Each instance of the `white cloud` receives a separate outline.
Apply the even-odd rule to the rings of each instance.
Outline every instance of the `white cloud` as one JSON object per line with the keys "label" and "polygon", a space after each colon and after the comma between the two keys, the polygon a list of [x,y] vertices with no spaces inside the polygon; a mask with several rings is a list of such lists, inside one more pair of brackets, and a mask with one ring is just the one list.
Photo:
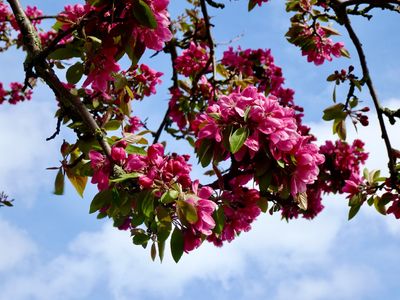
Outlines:
{"label": "white cloud", "polygon": [[370,292],[376,288],[375,282],[377,281],[376,275],[373,270],[364,267],[344,266],[340,266],[328,272],[328,276],[321,276],[321,274],[314,276],[300,275],[300,278],[286,282],[280,282],[276,299],[281,300],[293,299],[300,300],[320,300],[339,299],[344,300],[349,299],[353,300],[358,299],[364,299]]}
{"label": "white cloud", "polygon": [[1,247],[0,254],[1,252],[0,261],[0,274],[7,272],[17,267],[22,263],[27,261],[36,251],[36,247],[32,240],[29,237],[26,231],[20,229],[13,226],[8,222],[0,218],[0,243]]}
{"label": "white cloud", "polygon": [[30,206],[38,190],[41,186],[48,185],[50,172],[44,169],[58,163],[58,151],[59,145],[54,141],[46,142],[45,139],[54,132],[56,121],[54,118],[54,107],[48,102],[41,102],[37,96],[37,100],[27,103],[20,103],[14,106],[3,104],[0,113],[0,147],[1,151],[0,162],[0,190],[3,190],[18,202]]}

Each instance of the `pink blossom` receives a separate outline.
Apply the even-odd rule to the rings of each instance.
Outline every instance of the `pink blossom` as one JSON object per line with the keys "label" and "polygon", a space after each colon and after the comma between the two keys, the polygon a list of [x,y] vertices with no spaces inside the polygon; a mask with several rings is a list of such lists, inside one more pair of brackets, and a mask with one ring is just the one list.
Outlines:
{"label": "pink blossom", "polygon": [[93,183],[97,183],[98,188],[99,190],[103,190],[107,189],[109,185],[110,167],[110,163],[106,157],[97,151],[91,150],[89,153],[90,162],[91,166],[94,171],[93,176],[91,182]]}
{"label": "pink blossom", "polygon": [[147,0],[148,4],[149,4],[156,19],[157,25],[156,29],[152,29],[142,26],[138,26],[134,28],[133,35],[135,36],[142,42],[144,43],[146,47],[157,51],[161,51],[164,47],[164,43],[168,41],[172,38],[172,34],[169,28],[170,23],[169,16],[167,9],[169,2],[168,0]]}
{"label": "pink blossom", "polygon": [[400,219],[400,200],[395,200],[397,201],[393,201],[392,205],[387,209],[387,213],[389,214],[393,214],[394,215],[396,219]]}
{"label": "pink blossom", "polygon": [[110,48],[103,48],[90,62],[91,65],[89,74],[87,78],[83,84],[83,87],[88,87],[86,86],[91,85],[92,89],[101,92],[105,92],[107,88],[109,81],[114,81],[114,77],[112,77],[112,72],[118,72],[120,68],[116,62],[113,56],[117,53],[117,48],[114,47]]}
{"label": "pink blossom", "polygon": [[188,198],[187,202],[195,206],[197,213],[198,218],[196,223],[192,224],[193,228],[207,236],[212,234],[212,230],[215,226],[215,222],[212,215],[215,210],[217,205],[213,201],[205,199],[201,199]]}
{"label": "pink blossom", "polygon": [[188,77],[194,75],[199,72],[204,70],[207,64],[209,57],[206,45],[200,44],[197,45],[193,42],[191,42],[188,49],[184,50],[181,55],[177,57],[174,63],[176,70],[180,73]]}
{"label": "pink blossom", "polygon": [[62,30],[65,31],[69,29],[72,26],[80,22],[86,14],[87,14],[92,10],[92,6],[88,4],[84,5],[80,4],[76,4],[74,5],[67,5],[64,7],[64,11],[59,14],[58,19],[57,17],[58,22],[62,23]]}

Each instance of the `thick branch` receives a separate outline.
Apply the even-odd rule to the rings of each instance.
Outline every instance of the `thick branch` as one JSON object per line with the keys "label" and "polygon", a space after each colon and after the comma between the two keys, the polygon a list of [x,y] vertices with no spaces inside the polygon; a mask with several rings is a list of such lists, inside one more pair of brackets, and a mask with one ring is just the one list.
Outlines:
{"label": "thick branch", "polygon": [[366,5],[370,5],[378,7],[380,7],[384,5],[391,4],[400,5],[400,0],[350,0],[346,1],[337,1],[340,2],[340,7],[348,7],[354,5],[361,5],[365,4]]}
{"label": "thick branch", "polygon": [[395,160],[392,154],[392,148],[390,140],[383,117],[383,109],[381,105],[372,81],[368,67],[365,54],[363,50],[362,45],[351,24],[351,22],[345,10],[340,8],[337,5],[334,9],[347,31],[355,47],[356,48],[363,74],[363,79],[367,85],[368,89],[373,101],[376,110],[379,123],[381,130],[381,136],[384,141],[386,148],[387,153],[389,160],[388,165],[393,185],[397,181],[396,170],[395,166],[396,164]]}
{"label": "thick branch", "polygon": [[42,53],[42,49],[39,37],[37,32],[23,10],[19,0],[7,0],[11,7],[23,36],[23,41],[28,53],[28,57],[25,63],[26,72],[31,72],[33,67],[36,70],[36,75],[42,78],[53,91],[63,105],[67,107],[70,107],[77,112],[93,136],[95,136],[106,155],[110,157],[111,155],[111,149],[101,129],[85,106],[83,104],[78,96],[72,95],[59,79],[41,55]]}

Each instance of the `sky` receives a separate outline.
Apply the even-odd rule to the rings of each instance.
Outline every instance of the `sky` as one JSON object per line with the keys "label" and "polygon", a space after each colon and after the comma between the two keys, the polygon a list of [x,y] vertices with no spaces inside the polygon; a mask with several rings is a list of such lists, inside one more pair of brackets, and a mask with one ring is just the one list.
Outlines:
{"label": "sky", "polygon": [[[286,223],[277,216],[261,215],[253,225],[253,229],[220,249],[206,244],[182,258],[177,265],[168,254],[162,264],[151,261],[148,250],[133,245],[127,232],[115,230],[111,223],[88,214],[90,202],[96,191],[95,187],[89,185],[82,200],[68,183],[64,196],[52,195],[55,173],[45,168],[59,165],[59,147],[63,139],[73,138],[66,128],[54,141],[46,142],[45,138],[53,133],[57,121],[53,117],[56,105],[52,93],[41,84],[35,91],[32,101],[12,106],[3,104],[0,108],[0,190],[6,191],[15,201],[15,208],[0,208],[0,299],[41,299],[228,299],[315,300],[400,299],[398,276],[400,268],[400,223],[392,216],[381,216],[372,207],[364,206],[354,220],[347,221],[348,208],[346,199],[341,196],[324,197],[325,210],[314,220],[296,220]],[[331,138],[331,124],[321,121],[322,109],[330,105],[333,87],[324,80],[334,70],[353,64],[358,71],[358,61],[345,33],[340,37],[353,55],[352,59],[340,59],[319,67],[309,64],[297,49],[286,42],[284,36],[289,24],[289,18],[284,9],[283,1],[276,0],[250,13],[246,9],[247,1],[225,1],[227,8],[223,11],[211,10],[219,54],[228,47],[227,42],[240,37],[232,46],[246,48],[271,48],[276,64],[282,67],[286,80],[286,86],[295,89],[297,103],[305,107],[305,119],[321,142]],[[398,37],[398,15],[378,12],[371,22],[354,19],[354,25],[363,43],[379,95],[385,104],[394,108],[399,107],[400,66],[397,55],[400,51],[400,41]],[[160,55],[151,60],[147,52],[144,61],[166,74],[163,79],[165,83],[156,96],[149,98],[133,109],[135,114],[148,116],[150,124],[157,126],[168,100],[169,62]],[[349,131],[349,139],[362,138],[371,156],[367,164],[368,169],[385,168],[386,162],[375,114],[370,113],[370,127]],[[23,81],[22,65],[23,55],[15,50],[0,55],[0,82]],[[32,1],[22,3],[39,5],[47,14],[56,13],[65,5],[64,1]],[[168,150],[183,152],[188,149],[185,145],[169,141]],[[171,3],[171,15],[178,15],[184,1],[177,0]],[[399,147],[398,126],[390,127],[394,145]],[[202,175],[202,169],[194,166],[193,177]],[[361,99],[370,104],[367,94],[363,94]]]}

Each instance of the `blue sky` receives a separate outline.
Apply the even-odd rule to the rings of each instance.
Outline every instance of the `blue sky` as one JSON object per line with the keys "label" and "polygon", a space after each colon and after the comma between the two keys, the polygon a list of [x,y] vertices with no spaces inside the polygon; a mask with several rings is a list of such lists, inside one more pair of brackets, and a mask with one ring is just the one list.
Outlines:
{"label": "blue sky", "polygon": [[[82,200],[68,184],[64,197],[52,195],[54,173],[44,168],[58,165],[58,148],[63,138],[73,137],[65,128],[55,141],[44,141],[54,130],[56,121],[53,117],[55,106],[54,97],[46,87],[39,86],[32,101],[14,106],[4,105],[0,106],[0,190],[4,190],[17,200],[13,209],[0,208],[0,299],[233,299],[311,300],[322,299],[400,299],[398,284],[400,237],[400,224],[391,216],[383,217],[368,207],[363,207],[356,219],[347,222],[347,203],[343,197],[326,197],[323,204],[327,207],[315,221],[296,220],[289,223],[281,222],[278,216],[262,215],[254,225],[252,231],[243,234],[232,243],[218,249],[207,243],[175,264],[168,255],[163,264],[151,261],[148,251],[131,244],[129,233],[116,231],[109,222],[98,220],[87,212],[96,188],[89,186]],[[287,86],[296,90],[296,102],[306,108],[306,122],[312,125],[313,131],[322,141],[330,137],[330,124],[321,122],[322,109],[329,105],[333,87],[324,80],[332,71],[352,64],[357,66],[357,60],[340,59],[320,67],[307,63],[296,48],[288,44],[283,37],[289,23],[282,1],[277,0],[248,14],[245,1],[226,1],[227,9],[223,11],[211,10],[216,26],[215,35],[218,42],[223,43],[243,34],[235,46],[258,48],[271,48],[277,64],[283,68]],[[355,20],[355,26],[363,42],[378,91],[382,100],[393,107],[399,107],[400,66],[397,55],[400,51],[400,42],[398,38],[398,15],[378,12],[371,22]],[[147,115],[154,124],[159,120],[163,111],[153,109],[167,104],[168,64],[161,55],[152,60],[146,59],[149,64],[165,73],[165,87],[154,97],[147,99],[134,109],[134,113]],[[371,113],[371,126],[359,131],[359,137],[366,141],[371,157],[367,168],[383,168],[386,164],[375,118]],[[0,81],[6,82],[23,79],[21,54],[12,51],[0,55]],[[63,8],[64,1],[46,2],[42,8],[45,12],[54,13]],[[176,15],[182,7],[183,0],[171,3],[171,14]],[[186,152],[187,146],[169,142],[169,149]],[[395,126],[391,130],[395,146],[400,145]],[[354,52],[343,31],[342,39],[354,56]],[[194,168],[193,177],[202,175],[201,169]],[[24,3],[43,5],[38,1],[24,1]],[[227,45],[219,45],[218,52],[222,52]],[[350,130],[350,140],[357,136]]]}

